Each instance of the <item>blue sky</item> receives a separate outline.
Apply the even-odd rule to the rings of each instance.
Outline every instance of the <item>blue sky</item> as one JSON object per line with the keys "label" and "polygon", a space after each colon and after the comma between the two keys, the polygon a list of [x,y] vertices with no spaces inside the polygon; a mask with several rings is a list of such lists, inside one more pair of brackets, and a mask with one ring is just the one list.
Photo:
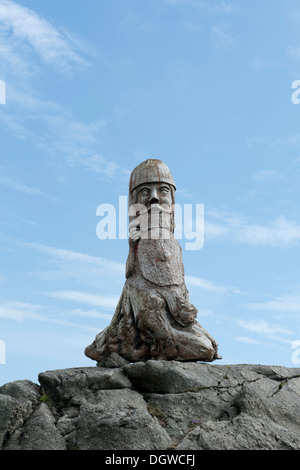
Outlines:
{"label": "blue sky", "polygon": [[82,351],[109,322],[125,281],[124,268],[128,252],[127,240],[99,240],[96,235],[97,207],[104,202],[118,206],[119,196],[127,196],[129,174],[136,165],[147,158],[160,158],[170,167],[177,185],[176,202],[182,204],[205,204],[205,240],[203,248],[197,251],[186,250],[182,239],[186,281],[191,300],[198,309],[198,320],[217,340],[223,364],[246,363],[275,364],[295,368],[293,343],[300,340],[300,197],[300,106],[292,103],[292,81],[300,79],[300,7],[297,1],[254,0],[250,2],[194,0],[89,0],[82,2],[67,0],[0,0],[0,79],[6,83],[6,103],[0,105],[0,339],[6,346],[5,364],[0,364],[0,384],[19,379],[37,380],[38,373],[50,369],[95,365]]}

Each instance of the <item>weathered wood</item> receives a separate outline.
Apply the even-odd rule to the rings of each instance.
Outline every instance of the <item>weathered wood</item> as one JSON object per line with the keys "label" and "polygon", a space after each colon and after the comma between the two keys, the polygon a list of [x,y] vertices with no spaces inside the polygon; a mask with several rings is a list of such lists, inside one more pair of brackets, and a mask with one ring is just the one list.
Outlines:
{"label": "weathered wood", "polygon": [[[184,281],[184,270],[181,247],[174,237],[174,223],[175,183],[168,167],[159,160],[148,160],[138,166],[132,173],[129,186],[129,198],[131,221],[128,258],[126,268],[126,282],[121,297],[110,325],[96,336],[95,341],[85,349],[85,354],[92,359],[102,363],[114,352],[130,362],[137,362],[151,360],[204,361],[209,362],[219,359],[217,343],[202,327],[196,320],[197,308],[189,302],[189,294]],[[166,225],[164,218],[150,217],[152,208],[165,214],[170,213],[171,223]],[[134,223],[134,216],[138,217],[142,212],[146,217],[137,219],[139,223]],[[135,204],[137,209],[136,213],[131,211]],[[144,220],[147,227],[142,227]]]}

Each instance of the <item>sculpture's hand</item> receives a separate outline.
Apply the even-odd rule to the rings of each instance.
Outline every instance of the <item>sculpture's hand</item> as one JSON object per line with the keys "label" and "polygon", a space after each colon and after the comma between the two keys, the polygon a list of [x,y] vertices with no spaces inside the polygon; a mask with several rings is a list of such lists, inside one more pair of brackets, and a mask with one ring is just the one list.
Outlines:
{"label": "sculpture's hand", "polygon": [[198,311],[197,310],[192,304],[186,301],[179,298],[177,298],[177,307],[176,312],[177,313],[173,312],[173,315],[178,322],[179,323],[183,326],[187,326],[189,324],[194,322],[197,316]]}
{"label": "sculpture's hand", "polygon": [[139,226],[136,223],[136,221],[134,221],[129,224],[129,236],[131,241],[136,242],[141,238],[141,234]]}
{"label": "sculpture's hand", "polygon": [[196,316],[187,312],[180,312],[176,319],[182,326],[186,326],[189,324],[193,323],[195,320]]}

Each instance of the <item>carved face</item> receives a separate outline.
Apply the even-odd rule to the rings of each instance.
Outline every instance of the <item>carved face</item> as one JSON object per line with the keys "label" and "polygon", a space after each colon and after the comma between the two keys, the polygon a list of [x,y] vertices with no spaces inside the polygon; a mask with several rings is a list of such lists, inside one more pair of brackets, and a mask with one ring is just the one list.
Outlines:
{"label": "carved face", "polygon": [[146,183],[141,185],[137,189],[138,193],[137,198],[137,203],[142,204],[148,208],[153,204],[166,205],[171,206],[173,202],[172,199],[172,195],[171,186],[167,183]]}

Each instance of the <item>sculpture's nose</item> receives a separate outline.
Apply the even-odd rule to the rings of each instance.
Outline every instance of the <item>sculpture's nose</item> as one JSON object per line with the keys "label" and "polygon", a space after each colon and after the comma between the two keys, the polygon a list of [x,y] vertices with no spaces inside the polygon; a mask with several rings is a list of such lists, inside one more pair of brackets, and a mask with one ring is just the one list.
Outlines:
{"label": "sculpture's nose", "polygon": [[159,201],[158,197],[157,188],[153,188],[151,191],[150,198],[149,202],[151,203],[149,204],[157,204]]}

